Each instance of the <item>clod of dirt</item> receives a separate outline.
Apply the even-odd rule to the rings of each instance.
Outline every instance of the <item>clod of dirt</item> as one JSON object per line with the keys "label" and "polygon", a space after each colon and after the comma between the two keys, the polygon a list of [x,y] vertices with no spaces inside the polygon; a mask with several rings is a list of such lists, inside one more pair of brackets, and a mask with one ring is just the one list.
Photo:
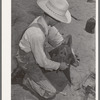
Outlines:
{"label": "clod of dirt", "polygon": [[86,31],[89,33],[94,34],[95,32],[95,19],[93,18],[89,18],[87,21],[85,28],[85,32]]}

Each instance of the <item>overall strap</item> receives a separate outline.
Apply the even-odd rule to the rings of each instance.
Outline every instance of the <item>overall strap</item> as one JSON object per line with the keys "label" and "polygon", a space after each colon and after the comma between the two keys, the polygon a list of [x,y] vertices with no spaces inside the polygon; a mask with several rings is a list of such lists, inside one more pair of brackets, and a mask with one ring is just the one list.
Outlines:
{"label": "overall strap", "polygon": [[37,23],[33,23],[31,26],[30,24],[28,28],[35,27],[40,28],[43,33],[45,33],[45,30],[41,24]]}
{"label": "overall strap", "polygon": [[45,34],[46,31],[45,30],[41,24],[37,23],[34,23],[28,26],[30,27],[27,28],[36,27],[41,29],[41,30],[44,34],[46,38],[45,42],[46,41],[48,41],[48,36],[46,35]]}

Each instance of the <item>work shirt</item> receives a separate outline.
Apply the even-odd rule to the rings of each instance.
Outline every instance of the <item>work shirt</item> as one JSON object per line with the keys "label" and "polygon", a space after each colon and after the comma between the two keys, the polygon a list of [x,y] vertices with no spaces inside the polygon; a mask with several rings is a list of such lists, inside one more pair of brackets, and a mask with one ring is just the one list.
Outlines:
{"label": "work shirt", "polygon": [[[38,66],[45,68],[47,70],[57,70],[59,68],[60,64],[61,63],[57,62],[53,61],[48,58],[47,57],[44,50],[44,44],[47,39],[48,41],[48,42],[51,46],[55,47],[59,46],[62,42],[63,41],[63,37],[62,36],[54,26],[52,27],[47,25],[46,21],[45,20],[42,16],[40,16],[36,18],[29,26],[29,27],[24,33],[21,40],[20,39],[19,46],[20,48],[27,53],[31,51],[32,51],[32,52],[37,63],[38,64],[40,65]],[[43,27],[42,28],[41,30],[40,26],[39,28],[37,24],[38,24]]]}

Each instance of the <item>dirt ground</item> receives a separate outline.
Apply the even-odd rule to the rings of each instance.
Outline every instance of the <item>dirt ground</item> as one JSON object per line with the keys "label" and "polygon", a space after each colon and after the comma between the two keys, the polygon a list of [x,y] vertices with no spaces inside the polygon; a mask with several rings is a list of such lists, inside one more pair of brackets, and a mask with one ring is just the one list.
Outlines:
{"label": "dirt ground", "polygon": [[[95,2],[91,3],[86,0],[68,0],[70,7],[69,5],[69,10],[74,17],[72,17],[72,22],[69,24],[65,24],[61,23],[57,25],[56,26],[60,33],[64,36],[68,35],[66,34],[71,34],[73,39],[73,48],[76,54],[79,56],[80,60],[80,65],[76,68],[74,68],[72,67],[71,75],[72,81],[77,87],[83,79],[91,72],[94,72],[95,74],[95,34],[91,34],[85,31],[85,26],[87,21],[90,17],[94,17],[95,19]],[[17,63],[15,57],[16,51],[17,53],[18,45],[19,41],[23,33],[23,32],[34,19],[35,18],[43,13],[41,9],[37,6],[36,1],[37,0],[12,0],[12,71],[17,67]],[[29,91],[18,84],[13,84],[12,87],[12,100],[44,100],[44,99],[39,97],[37,94],[29,92]],[[48,73],[47,76],[51,81],[54,86],[60,91],[67,89],[66,84],[67,81],[63,73],[59,72],[58,74],[54,74]],[[58,93],[55,98],[51,99],[54,100],[84,100],[80,98],[78,98],[78,96],[69,95],[69,94],[65,96],[60,93]],[[49,49],[49,47],[47,44],[47,48]],[[94,100],[92,99],[87,99],[90,100]],[[69,93],[68,91],[67,93]]]}

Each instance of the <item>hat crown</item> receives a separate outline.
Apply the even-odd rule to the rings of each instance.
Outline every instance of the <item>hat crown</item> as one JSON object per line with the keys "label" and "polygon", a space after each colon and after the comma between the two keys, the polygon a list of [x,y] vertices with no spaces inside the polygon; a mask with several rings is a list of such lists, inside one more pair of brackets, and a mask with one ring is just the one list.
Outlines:
{"label": "hat crown", "polygon": [[58,8],[56,9],[67,11],[69,6],[68,2],[65,0],[49,0],[48,2],[52,4],[54,6],[56,7],[54,8]]}

